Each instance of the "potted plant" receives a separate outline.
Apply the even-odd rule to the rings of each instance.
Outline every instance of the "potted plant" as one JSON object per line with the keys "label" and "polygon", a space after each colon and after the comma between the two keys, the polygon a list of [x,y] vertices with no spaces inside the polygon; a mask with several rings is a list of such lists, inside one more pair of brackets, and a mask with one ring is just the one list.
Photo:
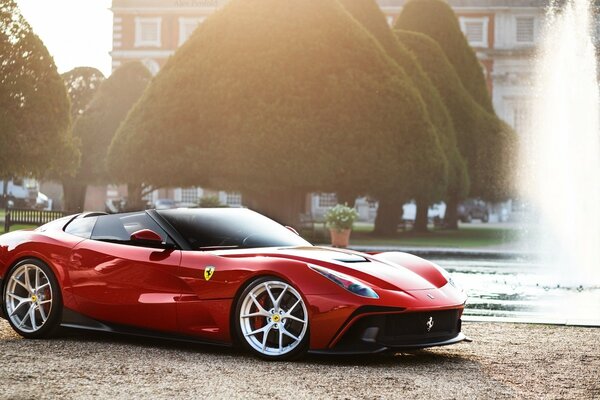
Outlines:
{"label": "potted plant", "polygon": [[354,222],[358,216],[358,212],[353,208],[347,205],[337,204],[337,205],[328,210],[325,215],[325,222],[330,231],[332,246],[346,248],[349,244],[350,235]]}

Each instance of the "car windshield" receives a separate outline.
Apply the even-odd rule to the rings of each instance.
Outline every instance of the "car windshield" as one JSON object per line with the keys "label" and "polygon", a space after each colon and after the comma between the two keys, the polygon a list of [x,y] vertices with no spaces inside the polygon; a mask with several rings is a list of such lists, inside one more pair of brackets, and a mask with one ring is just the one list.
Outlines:
{"label": "car windshield", "polygon": [[273,247],[302,246],[311,246],[308,242],[285,227],[262,215],[246,209],[206,208],[202,209],[189,209],[157,210],[158,214],[173,226],[188,242],[194,250],[214,250],[223,249]]}

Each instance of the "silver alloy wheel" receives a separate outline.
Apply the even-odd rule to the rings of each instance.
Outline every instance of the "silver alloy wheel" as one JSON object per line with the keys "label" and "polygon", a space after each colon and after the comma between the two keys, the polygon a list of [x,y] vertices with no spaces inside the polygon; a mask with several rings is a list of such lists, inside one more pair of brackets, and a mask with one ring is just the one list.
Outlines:
{"label": "silver alloy wheel", "polygon": [[32,264],[23,264],[16,269],[8,279],[6,290],[5,300],[7,316],[18,330],[27,333],[34,333],[41,329],[47,321],[52,309],[52,290],[51,283],[47,275],[39,266]]}
{"label": "silver alloy wheel", "polygon": [[260,353],[267,356],[282,356],[297,348],[304,338],[308,327],[308,313],[301,295],[289,284],[279,281],[266,281],[257,285],[249,291],[243,301],[240,311],[239,319],[242,335],[251,347]]}

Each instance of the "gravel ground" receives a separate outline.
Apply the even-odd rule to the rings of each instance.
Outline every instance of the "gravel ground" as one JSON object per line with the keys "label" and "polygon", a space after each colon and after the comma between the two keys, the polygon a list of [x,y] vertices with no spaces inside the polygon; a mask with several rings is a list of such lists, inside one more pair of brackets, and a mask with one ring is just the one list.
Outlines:
{"label": "gravel ground", "polygon": [[74,332],[54,340],[23,340],[14,333],[6,321],[0,319],[0,399],[54,398],[67,399],[100,398],[112,399],[119,398],[291,398],[296,399],[333,398],[337,399],[354,398],[500,399],[507,398],[579,398],[583,399],[600,398],[600,329],[574,327],[493,323],[464,323],[464,330],[475,342],[406,354],[345,358],[325,356],[311,356],[296,362],[267,363],[229,349],[108,335]]}

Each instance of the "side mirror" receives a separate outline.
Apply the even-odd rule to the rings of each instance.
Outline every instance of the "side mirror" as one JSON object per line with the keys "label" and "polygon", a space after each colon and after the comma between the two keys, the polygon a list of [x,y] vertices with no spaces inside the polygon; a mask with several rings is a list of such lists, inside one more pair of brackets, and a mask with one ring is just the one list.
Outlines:
{"label": "side mirror", "polygon": [[299,234],[293,227],[289,226],[285,226],[285,228],[286,228],[295,234],[299,236],[300,236]]}
{"label": "side mirror", "polygon": [[163,245],[162,237],[155,232],[149,229],[143,229],[133,233],[130,237],[130,240],[133,242],[143,244],[157,246]]}

